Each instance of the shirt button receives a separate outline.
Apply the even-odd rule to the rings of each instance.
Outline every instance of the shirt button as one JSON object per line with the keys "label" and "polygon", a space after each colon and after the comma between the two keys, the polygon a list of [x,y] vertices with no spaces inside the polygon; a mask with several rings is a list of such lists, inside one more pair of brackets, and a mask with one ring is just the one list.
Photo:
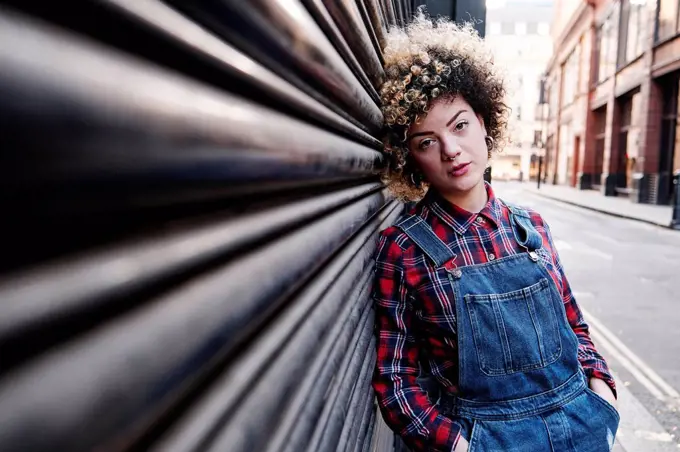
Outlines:
{"label": "shirt button", "polygon": [[484,218],[480,216],[479,215],[476,219],[476,221],[479,225],[480,224],[484,223]]}
{"label": "shirt button", "polygon": [[489,260],[492,261],[496,259],[494,258],[496,258],[494,254],[489,254],[488,257]]}

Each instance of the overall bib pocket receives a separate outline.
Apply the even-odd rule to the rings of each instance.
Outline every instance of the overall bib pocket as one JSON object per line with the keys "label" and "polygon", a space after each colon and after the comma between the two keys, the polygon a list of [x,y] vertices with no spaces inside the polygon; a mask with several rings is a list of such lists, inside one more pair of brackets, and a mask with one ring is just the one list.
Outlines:
{"label": "overall bib pocket", "polygon": [[558,319],[558,312],[560,300],[554,295],[547,278],[543,278],[537,283],[523,289],[500,294],[476,294],[465,295],[464,300],[470,317],[480,370],[488,376],[497,376],[543,368],[553,363],[560,357],[562,350]]}

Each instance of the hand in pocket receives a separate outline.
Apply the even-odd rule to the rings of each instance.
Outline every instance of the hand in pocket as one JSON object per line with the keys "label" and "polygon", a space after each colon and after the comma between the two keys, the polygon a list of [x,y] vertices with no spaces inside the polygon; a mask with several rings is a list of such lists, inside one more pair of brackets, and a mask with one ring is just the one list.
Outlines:
{"label": "hand in pocket", "polygon": [[590,389],[607,402],[618,412],[617,400],[616,399],[611,388],[603,380],[595,378],[591,378],[589,381],[589,385]]}
{"label": "hand in pocket", "polygon": [[461,436],[454,450],[454,452],[468,452],[469,450],[469,444],[467,440],[463,437]]}

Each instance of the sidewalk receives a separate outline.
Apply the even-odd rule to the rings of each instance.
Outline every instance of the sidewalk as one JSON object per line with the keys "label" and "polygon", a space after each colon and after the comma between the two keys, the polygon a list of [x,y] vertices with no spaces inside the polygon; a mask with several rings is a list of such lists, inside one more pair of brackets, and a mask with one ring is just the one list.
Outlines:
{"label": "sidewalk", "polygon": [[669,228],[672,220],[672,207],[633,203],[629,199],[620,197],[606,197],[598,191],[590,190],[579,190],[573,187],[556,185],[542,185],[538,190],[535,182],[526,182],[521,185],[523,189],[531,193],[547,198],[607,214],[623,218],[631,219]]}

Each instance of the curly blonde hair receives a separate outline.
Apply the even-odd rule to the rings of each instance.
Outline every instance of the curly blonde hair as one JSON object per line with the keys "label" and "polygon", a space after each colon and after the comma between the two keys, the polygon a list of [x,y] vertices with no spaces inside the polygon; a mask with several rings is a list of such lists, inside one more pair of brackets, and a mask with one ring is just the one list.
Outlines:
{"label": "curly blonde hair", "polygon": [[462,96],[477,114],[483,118],[487,133],[493,139],[494,149],[501,149],[507,140],[507,126],[509,109],[505,103],[506,87],[499,67],[494,64],[492,53],[471,24],[458,25],[444,19],[433,20],[425,17],[424,11],[420,9],[413,21],[404,28],[392,27],[387,35],[384,51],[385,69],[385,81],[380,90],[384,120],[383,140],[387,159],[383,180],[400,200],[417,201],[423,197],[427,190],[427,184],[413,184],[412,176],[416,170],[414,161],[409,154],[406,139],[409,127],[425,116],[432,101],[436,99],[452,99],[457,96]]}

